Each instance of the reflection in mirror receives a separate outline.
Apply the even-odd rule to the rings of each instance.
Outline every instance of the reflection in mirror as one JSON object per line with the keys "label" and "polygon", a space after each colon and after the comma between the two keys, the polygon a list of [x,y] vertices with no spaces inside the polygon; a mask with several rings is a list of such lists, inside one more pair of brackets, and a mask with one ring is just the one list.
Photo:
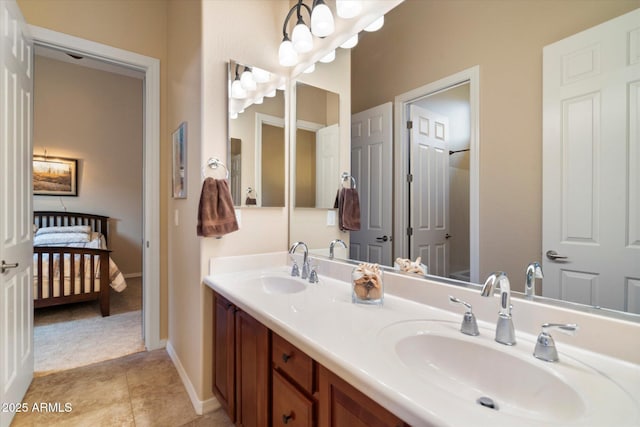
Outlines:
{"label": "reflection in mirror", "polygon": [[[638,6],[621,2],[599,2],[587,11],[573,2],[554,2],[544,11],[532,2],[448,2],[415,1],[407,0],[391,11],[385,19],[385,26],[379,33],[361,34],[360,43],[351,52],[351,113],[358,113],[372,107],[395,101],[397,96],[474,66],[478,64],[482,78],[482,121],[471,127],[471,132],[482,139],[482,164],[478,174],[481,184],[477,200],[469,199],[470,206],[482,204],[482,210],[478,217],[480,260],[478,277],[472,280],[477,283],[494,270],[503,270],[508,273],[514,290],[523,292],[526,266],[533,261],[543,262],[542,233],[542,114],[542,49],[548,44],[626,13]],[[472,152],[463,152],[449,156],[460,169],[467,170],[466,158],[472,160]],[[545,272],[545,278],[536,282],[536,295],[543,295],[542,290],[553,278]],[[450,265],[449,277],[457,271],[457,278],[465,278],[465,265]],[[573,275],[567,274],[569,281],[560,298],[567,299],[573,291]],[[406,197],[394,186],[393,205]],[[405,158],[397,158],[398,151],[394,151],[394,169],[398,170]],[[554,16],[543,29],[533,23]],[[626,297],[621,307],[640,306]],[[399,144],[395,137],[400,131],[394,122],[394,146]],[[599,300],[587,299],[585,304],[598,305]],[[615,265],[616,256],[605,257],[609,263]],[[392,236],[394,243],[403,238],[396,233]],[[395,174],[394,182],[407,178]],[[609,311],[591,308],[592,312],[605,313]],[[349,122],[341,121],[341,127],[349,126]],[[594,276],[593,286],[601,285]],[[393,258],[406,254],[394,252]],[[512,31],[516,24],[522,31]],[[640,283],[633,273],[633,283]],[[461,234],[450,233],[453,239]]]}
{"label": "reflection in mirror", "polygon": [[256,67],[251,67],[231,61],[229,65],[229,130],[230,142],[228,163],[230,167],[230,186],[235,206],[278,207],[285,207],[285,102],[284,91],[276,88],[282,84],[283,79]]}
{"label": "reflection in mirror", "polygon": [[295,172],[296,177],[295,200],[295,207],[321,208],[328,209],[333,207],[340,174],[339,165],[339,95],[326,90],[298,82],[296,92],[296,108],[297,118]]}

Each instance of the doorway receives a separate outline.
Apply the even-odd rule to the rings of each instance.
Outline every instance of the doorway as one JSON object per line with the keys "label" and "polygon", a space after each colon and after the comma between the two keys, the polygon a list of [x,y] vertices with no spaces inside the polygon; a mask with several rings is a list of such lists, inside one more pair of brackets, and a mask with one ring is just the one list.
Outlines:
{"label": "doorway", "polygon": [[120,49],[39,27],[30,25],[29,30],[36,45],[69,52],[77,55],[100,60],[109,64],[126,67],[144,73],[143,102],[144,123],[143,128],[143,182],[143,273],[143,331],[146,350],[151,350],[164,347],[164,341],[160,339],[160,272],[159,268],[160,250],[160,227],[159,223],[160,203],[159,183],[160,179],[160,142],[160,60]]}
{"label": "doorway", "polygon": [[[396,201],[394,216],[400,220],[394,222],[394,251],[397,255],[410,253],[410,257],[425,256],[434,267],[428,265],[429,273],[477,283],[479,279],[479,208],[478,204],[479,182],[479,67],[477,66],[397,96],[395,102],[395,122],[394,167],[396,171],[394,185]],[[412,106],[454,118],[456,130],[453,135],[443,126],[440,132],[431,122],[434,139],[449,137],[449,143],[438,149],[443,153],[441,164],[448,164],[446,181],[440,184],[441,196],[434,191],[433,197],[444,197],[445,186],[453,189],[447,203],[439,202],[443,209],[438,212],[432,209],[427,213],[425,206],[433,206],[438,200],[424,200],[415,196],[416,189],[426,185],[416,181],[427,166],[417,156],[419,149],[414,147],[414,141],[420,131],[420,122],[409,125]],[[423,237],[428,233],[418,234],[419,228],[430,229],[443,228],[432,237]],[[441,239],[429,248],[416,239],[428,238]],[[444,215],[446,206],[447,218],[437,221],[437,215]],[[425,127],[428,119],[422,120],[423,134],[427,131]],[[428,216],[434,223],[428,224],[422,219]],[[456,215],[448,215],[454,209]],[[448,228],[444,228],[445,221]]]}

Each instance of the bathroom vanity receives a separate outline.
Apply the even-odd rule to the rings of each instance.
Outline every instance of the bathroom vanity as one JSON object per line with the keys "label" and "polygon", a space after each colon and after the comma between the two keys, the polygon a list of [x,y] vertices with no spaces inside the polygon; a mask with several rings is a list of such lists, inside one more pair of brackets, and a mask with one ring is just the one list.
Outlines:
{"label": "bathroom vanity", "polygon": [[[214,259],[205,282],[214,292],[213,392],[237,426],[296,425],[338,426],[459,425],[477,424],[535,426],[640,425],[640,344],[637,339],[640,325],[514,299],[513,312],[517,343],[511,347],[495,342],[494,335],[499,303],[498,298],[483,298],[477,290],[385,271],[385,299],[383,307],[352,304],[349,278],[354,264],[317,258],[319,283],[311,283],[298,277],[291,277],[286,252]],[[547,362],[532,357],[542,322],[578,323],[582,329],[573,338],[553,331],[559,355],[558,362]],[[461,334],[462,310],[447,301],[450,294],[470,303],[478,319],[479,336]],[[606,334],[614,326],[617,332]]]}

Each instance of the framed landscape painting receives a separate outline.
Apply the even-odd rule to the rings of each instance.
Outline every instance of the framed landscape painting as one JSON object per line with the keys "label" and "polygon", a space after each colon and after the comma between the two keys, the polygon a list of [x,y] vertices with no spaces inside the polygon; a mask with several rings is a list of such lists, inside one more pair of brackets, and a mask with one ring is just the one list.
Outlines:
{"label": "framed landscape painting", "polygon": [[72,159],[46,156],[34,156],[33,161],[33,195],[77,196],[77,159]]}

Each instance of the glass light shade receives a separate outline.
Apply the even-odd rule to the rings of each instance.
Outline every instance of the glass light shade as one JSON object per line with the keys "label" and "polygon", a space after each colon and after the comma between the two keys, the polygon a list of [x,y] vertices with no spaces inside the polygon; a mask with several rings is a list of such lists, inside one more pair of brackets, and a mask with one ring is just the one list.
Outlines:
{"label": "glass light shade", "polygon": [[333,50],[327,54],[320,59],[319,61],[323,63],[329,63],[335,60],[336,53],[335,50]]}
{"label": "glass light shade", "polygon": [[267,97],[271,98],[276,96],[276,89],[275,89],[271,90],[272,91],[266,93],[265,96],[266,97]]}
{"label": "glass light shade", "polygon": [[358,34],[356,34],[346,41],[341,45],[339,46],[342,48],[348,49],[352,48],[356,46],[358,42]]}
{"label": "glass light shade", "polygon": [[360,0],[336,0],[336,9],[338,16],[345,19],[349,19],[354,17],[358,15],[362,10],[362,4]]}
{"label": "glass light shade", "polygon": [[240,82],[243,89],[247,91],[251,91],[256,90],[257,86],[252,73],[250,70],[246,69],[245,70],[241,75],[240,78]]}
{"label": "glass light shade", "polygon": [[255,98],[254,104],[258,105],[263,104],[264,101],[264,97],[260,97],[256,99]]}
{"label": "glass light shade", "polygon": [[287,39],[282,41],[279,48],[279,61],[280,65],[285,66],[294,66],[298,60],[297,53],[293,46],[292,42]]}
{"label": "glass light shade", "polygon": [[238,117],[238,113],[236,112],[232,112],[234,113],[230,113],[230,116],[229,114],[230,119],[237,119]]}
{"label": "glass light shade", "polygon": [[264,83],[268,82],[271,78],[271,74],[267,71],[257,67],[253,67],[252,71],[254,79],[257,83]]}
{"label": "glass light shade", "polygon": [[331,35],[335,29],[335,25],[333,16],[328,6],[323,3],[319,3],[312,9],[311,20],[311,32],[318,37],[325,37]]}
{"label": "glass light shade", "polygon": [[247,91],[243,88],[239,79],[237,79],[233,81],[231,88],[231,94],[232,98],[239,99],[244,99],[247,95]]}
{"label": "glass light shade", "polygon": [[308,68],[303,71],[303,73],[309,74],[314,72],[315,70],[315,64],[311,64]]}
{"label": "glass light shade", "polygon": [[363,29],[368,32],[373,32],[379,30],[384,24],[384,16],[381,16],[366,27]]}
{"label": "glass light shade", "polygon": [[311,51],[313,47],[313,38],[311,32],[307,26],[303,23],[298,23],[294,28],[292,34],[292,41],[294,49],[299,53],[305,53]]}

